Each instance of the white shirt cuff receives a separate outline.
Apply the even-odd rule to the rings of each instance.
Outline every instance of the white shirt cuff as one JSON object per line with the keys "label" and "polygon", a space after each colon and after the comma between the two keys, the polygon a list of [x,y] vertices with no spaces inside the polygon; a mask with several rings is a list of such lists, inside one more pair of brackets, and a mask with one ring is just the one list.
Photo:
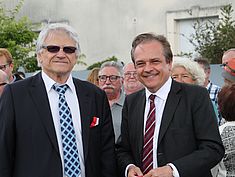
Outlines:
{"label": "white shirt cuff", "polygon": [[130,164],[126,167],[125,172],[125,177],[129,176],[128,175],[128,170],[130,166],[136,166],[134,164]]}
{"label": "white shirt cuff", "polygon": [[172,168],[173,172],[173,176],[176,177],[180,177],[179,173],[177,169],[172,163],[168,163],[167,165],[168,165]]}

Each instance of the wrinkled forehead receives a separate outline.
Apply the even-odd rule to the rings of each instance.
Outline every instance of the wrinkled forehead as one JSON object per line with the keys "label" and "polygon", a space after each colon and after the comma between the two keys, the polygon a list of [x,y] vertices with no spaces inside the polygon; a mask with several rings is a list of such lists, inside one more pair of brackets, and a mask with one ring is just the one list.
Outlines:
{"label": "wrinkled forehead", "polygon": [[66,38],[65,39],[70,41],[74,43],[75,43],[74,39],[72,38],[68,32],[62,29],[58,29],[54,30],[50,30],[45,38],[44,42],[46,41],[50,41],[56,39],[54,38],[58,39],[58,37],[62,38]]}
{"label": "wrinkled forehead", "polygon": [[124,72],[131,72],[136,71],[136,70],[133,63],[129,63],[131,64],[127,64],[124,68]]}

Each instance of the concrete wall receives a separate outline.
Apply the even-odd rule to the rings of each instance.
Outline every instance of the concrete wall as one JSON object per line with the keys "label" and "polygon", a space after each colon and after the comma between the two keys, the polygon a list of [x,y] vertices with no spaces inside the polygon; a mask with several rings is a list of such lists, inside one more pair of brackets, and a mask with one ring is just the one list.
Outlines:
{"label": "concrete wall", "polygon": [[[155,32],[167,36],[167,23],[166,13],[170,11],[188,10],[189,12],[192,7],[198,6],[202,8],[216,7],[231,3],[235,10],[235,0],[167,0],[163,1],[149,0],[25,0],[23,7],[20,13],[20,16],[26,15],[35,23],[55,21],[62,21],[67,22],[73,26],[77,30],[80,35],[80,40],[82,51],[86,56],[86,62],[89,66],[93,63],[114,55],[126,63],[130,61],[130,53],[131,43],[135,35],[144,32]],[[19,0],[5,0],[4,2],[7,7],[11,8],[15,6]],[[84,69],[84,66],[79,66],[78,69]]]}

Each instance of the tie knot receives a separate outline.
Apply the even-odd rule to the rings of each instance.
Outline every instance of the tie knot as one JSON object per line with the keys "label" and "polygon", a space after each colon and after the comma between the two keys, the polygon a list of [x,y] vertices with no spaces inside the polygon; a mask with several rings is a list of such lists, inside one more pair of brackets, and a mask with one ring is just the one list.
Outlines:
{"label": "tie knot", "polygon": [[66,84],[62,85],[58,85],[58,86],[53,85],[52,88],[60,94],[63,94],[64,95],[68,87],[68,85]]}
{"label": "tie knot", "polygon": [[150,101],[153,102],[154,102],[154,100],[156,96],[156,95],[151,94],[149,97]]}

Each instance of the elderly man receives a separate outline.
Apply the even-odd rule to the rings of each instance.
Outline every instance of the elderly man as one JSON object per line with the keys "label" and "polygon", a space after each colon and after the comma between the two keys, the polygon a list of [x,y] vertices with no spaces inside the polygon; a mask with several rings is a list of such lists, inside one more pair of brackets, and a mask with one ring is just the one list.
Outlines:
{"label": "elderly man", "polygon": [[13,68],[14,66],[12,56],[10,52],[6,49],[4,48],[0,48],[0,69],[4,71],[7,74],[9,82],[12,83],[16,81],[24,79],[18,74],[12,74]]}
{"label": "elderly man", "polygon": [[3,90],[5,86],[5,85],[9,83],[7,75],[4,71],[0,70],[0,97],[2,94]]}
{"label": "elderly man", "polygon": [[121,113],[125,97],[123,90],[122,92],[123,82],[123,66],[121,63],[113,61],[109,61],[111,62],[106,62],[102,64],[98,74],[99,82],[99,87],[105,91],[107,95],[111,109],[113,122],[115,135],[115,140],[116,142],[120,134],[121,118]]}
{"label": "elderly man", "polygon": [[141,82],[140,83],[137,77],[137,73],[133,63],[129,63],[124,66],[124,91],[126,95],[128,95],[135,92],[140,90],[144,88]]}
{"label": "elderly man", "polygon": [[221,88],[217,85],[216,85],[210,81],[210,77],[211,71],[210,65],[207,59],[206,58],[198,57],[200,58],[195,58],[194,61],[196,61],[203,69],[206,75],[204,85],[204,87],[206,87],[208,91],[210,98],[212,102],[215,107],[217,115],[218,121],[219,126],[222,118],[220,111],[219,113],[218,104],[218,94]]}
{"label": "elderly man", "polygon": [[36,51],[38,60],[42,68],[41,72],[20,82],[16,82],[5,87],[4,93],[0,100],[0,177],[7,177],[95,177],[111,177],[116,176],[115,151],[114,142],[114,134],[109,104],[105,92],[88,82],[72,78],[71,72],[77,61],[80,50],[77,32],[69,25],[57,23],[46,26],[40,33],[38,38]]}
{"label": "elderly man", "polygon": [[222,59],[222,64],[224,67],[224,71],[223,69],[222,76],[223,76],[225,85],[230,85],[234,83],[235,83],[235,48],[232,48],[224,52]]}

